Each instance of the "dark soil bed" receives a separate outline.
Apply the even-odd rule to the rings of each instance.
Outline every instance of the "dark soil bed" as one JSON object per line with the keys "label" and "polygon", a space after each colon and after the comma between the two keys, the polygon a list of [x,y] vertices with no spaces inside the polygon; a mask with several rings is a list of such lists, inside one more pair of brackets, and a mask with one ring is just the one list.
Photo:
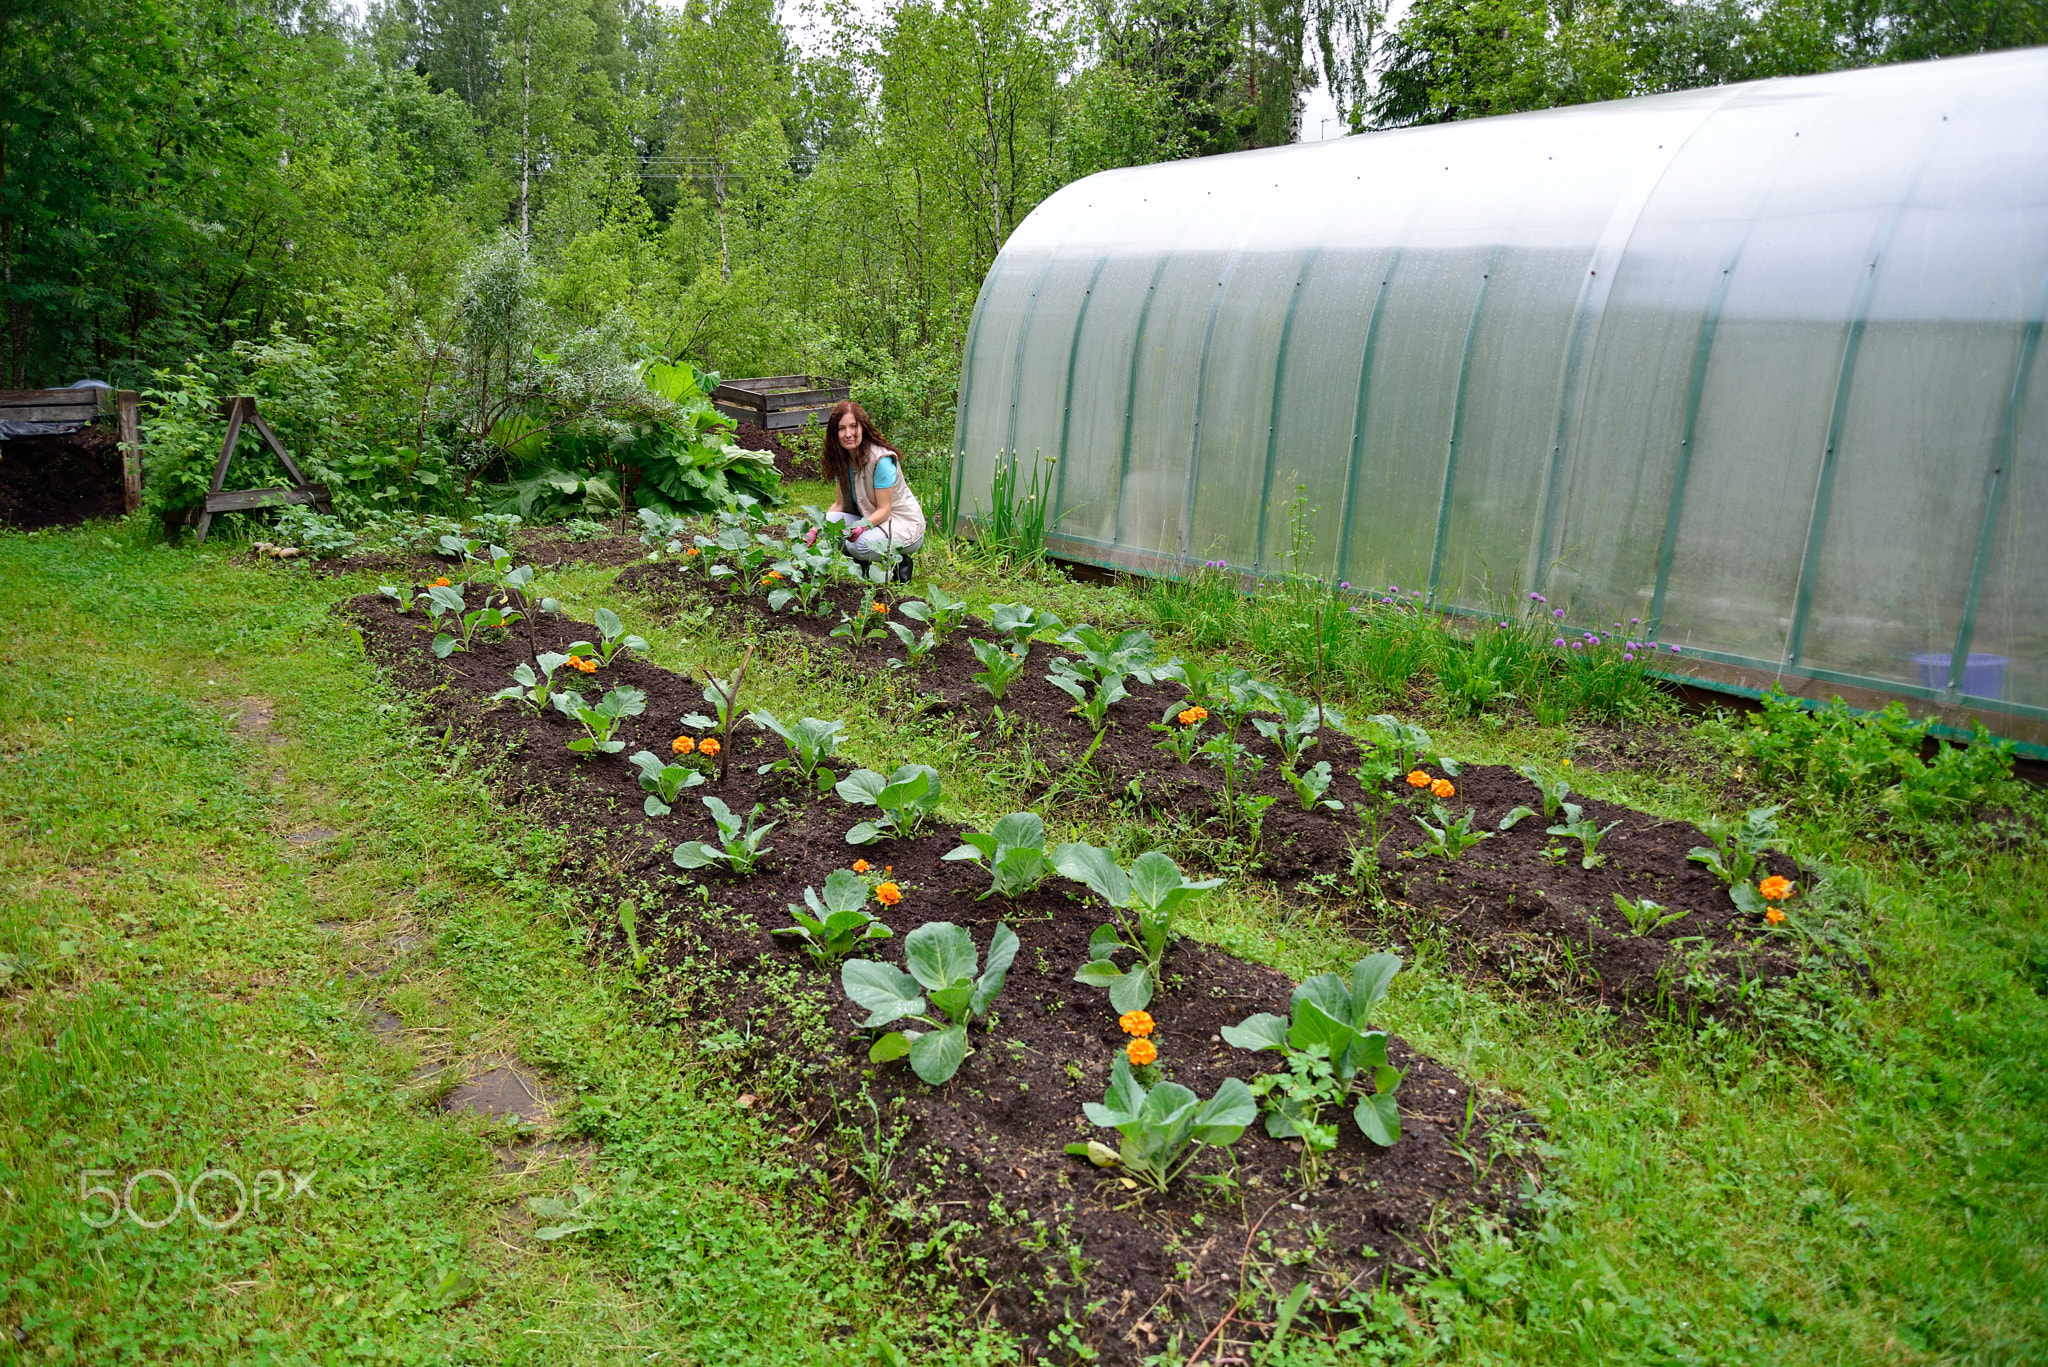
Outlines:
{"label": "dark soil bed", "polygon": [[[423,618],[368,595],[345,609],[424,727],[488,756],[502,797],[571,832],[568,876],[592,892],[598,944],[623,957],[619,900],[633,898],[642,945],[655,948],[654,990],[711,1051],[725,1050],[774,1104],[796,1152],[841,1189],[866,1179],[922,1251],[986,1281],[979,1311],[1043,1346],[1050,1331],[1070,1322],[1106,1361],[1134,1363],[1174,1342],[1190,1351],[1248,1285],[1279,1295],[1306,1277],[1326,1302],[1431,1265],[1436,1242],[1466,1214],[1507,1211],[1527,1170],[1527,1123],[1397,1041],[1404,1137],[1392,1150],[1370,1146],[1346,1119],[1327,1182],[1305,1195],[1293,1174],[1299,1155],[1254,1126],[1223,1160],[1206,1154],[1168,1194],[1141,1199],[1120,1180],[1062,1152],[1069,1141],[1114,1135],[1085,1124],[1080,1104],[1100,1099],[1121,1034],[1105,993],[1072,982],[1103,910],[1062,879],[1016,901],[978,898],[987,876],[941,857],[959,841],[952,827],[863,849],[846,845],[843,832],[866,811],[755,771],[782,743],[745,722],[736,734],[725,785],[685,792],[671,817],[646,819],[628,755],[643,747],[666,753],[685,713],[703,710],[698,683],[628,657],[583,684],[587,697],[623,683],[647,692],[647,712],[622,725],[623,754],[579,759],[565,745],[581,731],[559,715],[488,702],[526,647],[490,643],[436,662]],[[856,1010],[830,978],[766,932],[788,922],[786,905],[858,856],[891,869],[906,899],[883,917],[900,937],[929,919],[965,924],[982,950],[999,919],[1023,942],[992,1022],[953,1081],[929,1089],[899,1064],[870,1067]],[[1248,1079],[1279,1061],[1223,1046],[1218,1030],[1258,1010],[1285,1012],[1292,984],[1275,972],[1186,940],[1167,959],[1167,990],[1152,1003],[1162,1063],[1171,1077],[1207,1097],[1227,1075]],[[751,879],[677,871],[668,855],[678,841],[715,835],[697,796],[711,791],[742,813],[759,801],[776,822],[771,853]],[[541,650],[594,634],[582,624],[548,620],[536,627]],[[1257,1341],[1270,1327],[1241,1315],[1216,1345]],[[943,663],[905,692],[906,716],[946,677]],[[899,963],[900,946],[886,941],[875,957]]]}
{"label": "dark soil bed", "polygon": [[822,478],[816,454],[798,447],[803,444],[800,438],[797,445],[788,444],[780,437],[755,424],[740,423],[733,442],[745,450],[773,452],[777,471],[783,480],[799,479],[812,480]]}
{"label": "dark soil bed", "polygon": [[[1274,797],[1251,861],[1292,895],[1337,900],[1378,945],[1387,935],[1426,932],[1442,939],[1463,967],[1523,986],[1638,1012],[1669,1013],[1703,1005],[1695,984],[1780,979],[1797,969],[1797,956],[1766,937],[1757,918],[1737,911],[1719,880],[1686,854],[1709,839],[1695,827],[1573,794],[1591,820],[1612,830],[1599,845],[1605,864],[1584,870],[1575,843],[1549,836],[1540,816],[1499,832],[1497,825],[1516,805],[1542,806],[1536,787],[1509,767],[1468,765],[1456,779],[1451,812],[1474,809],[1473,829],[1492,834],[1453,862],[1421,855],[1429,839],[1416,818],[1431,818],[1430,801],[1399,782],[1390,786],[1375,857],[1359,858],[1385,897],[1383,910],[1359,893],[1355,861],[1367,839],[1353,805],[1364,796],[1352,774],[1361,757],[1354,740],[1327,730],[1306,761],[1329,760],[1346,812],[1304,811],[1279,771],[1279,751],[1246,726],[1242,738],[1266,764],[1248,790]],[[1204,762],[1186,765],[1154,746],[1161,736],[1148,728],[1172,711],[1180,689],[1132,683],[1092,759],[1097,792],[1135,801],[1178,834],[1173,850],[1192,860],[1222,849],[1222,776]],[[1087,723],[1071,713],[1073,699],[1044,678],[1059,648],[1041,643],[1000,707],[1053,784],[1068,792],[1083,788],[1073,768],[1094,741]],[[644,564],[627,569],[618,585],[665,603],[707,605],[854,650],[850,643],[827,636],[840,614],[864,599],[852,585],[832,592],[837,610],[822,616],[771,613],[764,600],[672,564]],[[973,684],[972,626],[949,637],[918,669],[927,712],[954,712],[992,741],[1001,735],[988,694]],[[1612,900],[1615,893],[1687,912],[1684,918],[1639,938]],[[904,653],[895,636],[857,648],[880,662]],[[1768,871],[1800,878],[1794,861],[1772,854]],[[882,601],[917,596],[903,589]]]}
{"label": "dark soil bed", "polygon": [[0,443],[0,524],[26,529],[72,524],[92,519],[120,516],[124,511],[118,434],[105,425],[90,425],[67,435],[15,438]]}

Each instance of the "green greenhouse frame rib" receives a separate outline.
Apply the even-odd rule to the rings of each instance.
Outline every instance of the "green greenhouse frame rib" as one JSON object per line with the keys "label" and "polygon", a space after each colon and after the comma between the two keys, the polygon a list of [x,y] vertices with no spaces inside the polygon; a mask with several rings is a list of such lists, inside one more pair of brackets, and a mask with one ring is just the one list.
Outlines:
{"label": "green greenhouse frame rib", "polygon": [[2048,538],[2048,386],[2034,382],[2048,310],[2048,50],[2026,50],[1648,97],[1105,172],[1050,195],[1011,236],[982,285],[962,361],[954,479],[966,509],[1003,452],[1056,452],[1054,554],[1173,575],[1216,561],[1248,577],[1297,569],[1347,582],[1413,585],[1451,614],[1531,612],[1536,592],[1573,622],[1643,622],[1641,638],[1680,647],[1699,683],[1742,691],[1773,680],[1812,696],[1833,687],[1933,704],[1952,728],[1976,718],[2015,740],[2048,744]]}

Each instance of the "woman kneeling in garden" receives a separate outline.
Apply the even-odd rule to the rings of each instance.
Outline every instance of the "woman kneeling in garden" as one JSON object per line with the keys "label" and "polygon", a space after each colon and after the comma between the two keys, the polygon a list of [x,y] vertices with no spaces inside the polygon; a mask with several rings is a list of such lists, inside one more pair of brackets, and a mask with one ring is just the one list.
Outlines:
{"label": "woman kneeling in garden", "polygon": [[834,406],[828,419],[823,465],[827,477],[835,482],[839,492],[826,517],[845,526],[846,550],[854,558],[868,562],[881,561],[893,550],[903,553],[891,576],[899,583],[911,580],[911,555],[921,548],[926,534],[926,521],[920,505],[902,473],[900,454],[879,435],[867,413],[850,399]]}

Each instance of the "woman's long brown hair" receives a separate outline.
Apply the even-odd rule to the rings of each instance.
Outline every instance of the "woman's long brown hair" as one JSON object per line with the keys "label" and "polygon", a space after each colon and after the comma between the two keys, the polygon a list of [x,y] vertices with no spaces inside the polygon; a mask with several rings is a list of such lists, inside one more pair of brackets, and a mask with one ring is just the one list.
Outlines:
{"label": "woman's long brown hair", "polygon": [[[869,416],[859,404],[849,399],[840,402],[833,407],[825,424],[824,447],[821,462],[825,476],[850,494],[850,477],[854,456],[842,446],[837,435],[842,417],[851,414],[861,427],[861,452],[870,444],[880,446],[899,458],[901,453],[882,437]],[[849,511],[858,511],[849,504]]]}

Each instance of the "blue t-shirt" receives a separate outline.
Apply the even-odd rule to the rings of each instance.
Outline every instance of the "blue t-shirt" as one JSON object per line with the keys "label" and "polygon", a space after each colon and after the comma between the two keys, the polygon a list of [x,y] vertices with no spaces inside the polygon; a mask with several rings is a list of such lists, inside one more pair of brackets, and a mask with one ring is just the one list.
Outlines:
{"label": "blue t-shirt", "polygon": [[883,455],[878,460],[874,468],[872,484],[875,489],[892,488],[896,484],[898,476],[896,463],[887,455]]}

